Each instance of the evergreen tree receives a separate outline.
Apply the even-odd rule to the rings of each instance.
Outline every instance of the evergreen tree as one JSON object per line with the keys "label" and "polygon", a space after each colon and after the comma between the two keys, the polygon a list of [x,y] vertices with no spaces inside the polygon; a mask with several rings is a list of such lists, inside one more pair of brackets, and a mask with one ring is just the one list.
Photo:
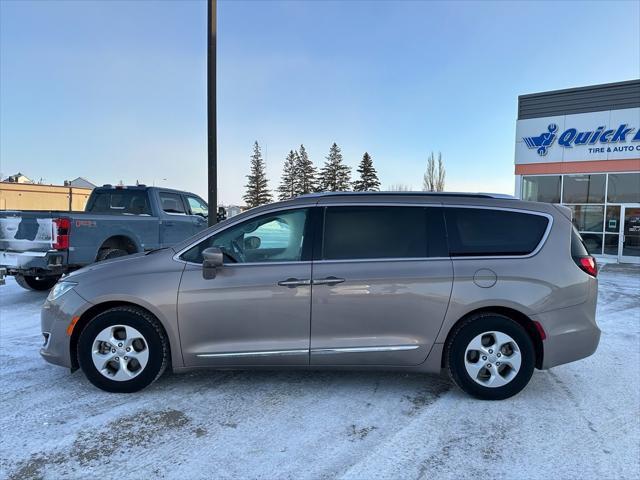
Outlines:
{"label": "evergreen tree", "polygon": [[353,189],[360,192],[367,191],[379,191],[380,183],[370,155],[366,152],[365,152],[357,170],[360,175],[360,179],[353,182]]}
{"label": "evergreen tree", "polygon": [[268,203],[272,201],[272,196],[268,188],[268,182],[265,170],[265,165],[258,142],[255,140],[253,152],[251,156],[251,161],[250,174],[246,176],[249,182],[245,185],[246,191],[243,198],[249,208],[251,208]]}
{"label": "evergreen tree", "polygon": [[334,142],[330,149],[329,154],[326,158],[325,164],[320,173],[320,187],[322,191],[348,191],[350,187],[350,181],[351,171],[349,167],[343,163],[343,158],[339,146]]}
{"label": "evergreen tree", "polygon": [[295,152],[292,149],[287,156],[283,168],[280,186],[278,188],[279,195],[278,196],[279,200],[287,200],[297,195],[297,185],[299,180],[298,175],[298,171],[299,155]]}
{"label": "evergreen tree", "polygon": [[300,145],[300,149],[297,153],[297,167],[296,172],[297,176],[296,187],[296,195],[308,194],[317,191],[317,174],[316,169],[312,162],[309,158],[304,145]]}

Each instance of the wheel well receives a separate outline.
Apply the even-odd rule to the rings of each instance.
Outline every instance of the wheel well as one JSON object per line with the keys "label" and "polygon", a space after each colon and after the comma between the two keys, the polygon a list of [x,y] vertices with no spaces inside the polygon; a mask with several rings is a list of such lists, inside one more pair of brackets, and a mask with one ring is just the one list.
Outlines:
{"label": "wheel well", "polygon": [[[544,350],[543,349],[543,343],[539,332],[531,319],[524,314],[514,309],[506,307],[485,307],[469,312],[457,321],[451,328],[445,341],[445,345],[447,345],[451,334],[456,330],[456,326],[472,315],[480,313],[495,313],[503,315],[512,319],[522,326],[532,340],[535,354],[535,365],[539,370],[542,366]],[[443,349],[441,364],[442,369],[446,366],[446,349]]]}
{"label": "wheel well", "polygon": [[99,252],[105,249],[120,249],[125,250],[129,254],[136,253],[138,250],[136,243],[130,238],[122,235],[118,235],[109,238],[103,242],[98,251]]}
{"label": "wheel well", "polygon": [[166,330],[162,324],[152,312],[145,308],[130,302],[113,301],[99,304],[93,306],[83,313],[75,324],[72,333],[70,340],[70,355],[72,371],[78,370],[79,366],[77,355],[78,340],[82,331],[92,319],[101,313],[115,307],[124,306],[133,307],[144,311],[151,315],[160,328],[167,339],[167,343],[169,351],[169,369],[171,365],[171,348],[168,335]]}

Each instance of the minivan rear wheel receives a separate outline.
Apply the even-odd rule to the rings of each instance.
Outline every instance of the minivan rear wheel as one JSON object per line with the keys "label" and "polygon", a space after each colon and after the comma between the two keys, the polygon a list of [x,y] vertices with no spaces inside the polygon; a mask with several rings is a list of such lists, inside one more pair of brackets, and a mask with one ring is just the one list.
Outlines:
{"label": "minivan rear wheel", "polygon": [[139,391],[152,383],[162,375],[168,363],[169,355],[168,341],[163,331],[153,316],[144,310],[127,306],[112,308],[99,314],[88,323],[81,333],[78,342],[78,363],[89,381],[99,388],[108,392],[127,393]]}
{"label": "minivan rear wheel", "polygon": [[520,324],[504,315],[491,313],[482,313],[470,317],[460,324],[451,335],[446,347],[446,356],[449,373],[454,382],[467,393],[477,398],[489,400],[498,400],[505,399],[517,394],[528,384],[535,366],[535,352],[531,338]]}

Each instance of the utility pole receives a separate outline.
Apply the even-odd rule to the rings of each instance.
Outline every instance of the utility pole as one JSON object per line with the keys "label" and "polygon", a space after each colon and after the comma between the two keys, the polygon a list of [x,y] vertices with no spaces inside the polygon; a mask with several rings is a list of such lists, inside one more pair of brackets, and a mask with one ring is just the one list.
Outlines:
{"label": "utility pole", "polygon": [[208,0],[207,23],[208,27],[207,72],[207,88],[208,130],[208,201],[209,213],[208,220],[209,226],[214,225],[217,221],[217,143],[216,88],[216,46],[217,0]]}

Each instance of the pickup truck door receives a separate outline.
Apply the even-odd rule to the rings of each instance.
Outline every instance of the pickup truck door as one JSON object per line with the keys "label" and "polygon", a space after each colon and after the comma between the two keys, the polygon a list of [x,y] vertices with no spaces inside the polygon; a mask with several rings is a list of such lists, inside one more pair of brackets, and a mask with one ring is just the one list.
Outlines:
{"label": "pickup truck door", "polygon": [[185,199],[188,207],[189,207],[189,212],[192,219],[193,235],[208,227],[208,205],[201,199],[194,195],[185,195]]}
{"label": "pickup truck door", "polygon": [[188,215],[187,207],[181,194],[173,192],[161,191],[158,194],[161,219],[160,224],[160,241],[163,246],[171,246],[189,237],[193,234],[193,221],[191,215]]}

